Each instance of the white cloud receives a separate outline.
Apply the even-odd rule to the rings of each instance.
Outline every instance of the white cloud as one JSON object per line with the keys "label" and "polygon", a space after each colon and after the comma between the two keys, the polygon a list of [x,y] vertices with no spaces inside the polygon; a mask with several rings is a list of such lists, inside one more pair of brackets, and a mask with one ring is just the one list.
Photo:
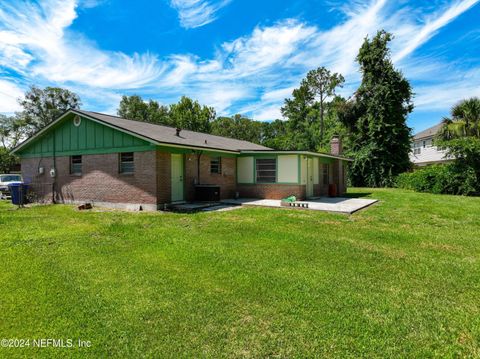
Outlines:
{"label": "white cloud", "polygon": [[91,43],[78,34],[69,33],[67,28],[71,25],[77,15],[76,11],[77,3],[73,0],[46,0],[38,4],[29,2],[12,5],[5,3],[0,4],[0,57],[2,61],[2,65],[23,73],[30,72],[35,79],[42,79],[59,83],[67,83],[72,82],[102,88],[120,88],[125,89],[142,87],[153,81],[161,75],[164,69],[159,63],[155,55],[147,54],[136,54],[129,56],[119,52],[108,52],[100,50]]}
{"label": "white cloud", "polygon": [[23,96],[23,90],[16,84],[12,81],[5,80],[0,78],[0,112],[7,113],[11,113],[21,110],[17,100]]}
{"label": "white cloud", "polygon": [[394,61],[397,62],[404,58],[427,41],[433,36],[435,35],[438,30],[445,26],[466,11],[479,2],[479,0],[465,0],[461,1],[457,1],[440,14],[436,14],[428,19],[427,17],[425,24],[418,26],[412,26],[405,37],[406,40],[403,47],[394,57]]}
{"label": "white cloud", "polygon": [[480,83],[480,68],[472,70],[460,72],[456,71],[445,76],[442,82],[436,82],[429,84],[417,86],[416,91],[415,104],[417,109],[422,111],[437,110],[442,110],[449,109],[461,99],[472,97],[480,97],[480,86],[477,85]]}
{"label": "white cloud", "polygon": [[232,0],[170,0],[170,6],[176,10],[178,14],[181,26],[188,29],[193,28],[197,28],[208,24],[216,20],[218,11],[230,3]]}

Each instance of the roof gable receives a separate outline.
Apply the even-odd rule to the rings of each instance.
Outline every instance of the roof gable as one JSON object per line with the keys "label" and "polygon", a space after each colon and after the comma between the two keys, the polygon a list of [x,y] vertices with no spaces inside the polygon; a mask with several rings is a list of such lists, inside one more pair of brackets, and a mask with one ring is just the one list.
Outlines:
{"label": "roof gable", "polygon": [[[182,130],[178,136],[176,129],[172,127],[125,119],[118,117],[99,113],[79,110],[69,110],[52,123],[19,145],[12,151],[21,156],[48,155],[53,153],[53,144],[61,143],[61,152],[56,148],[56,154],[63,154],[68,155],[75,152],[88,153],[84,151],[118,152],[126,148],[133,151],[156,146],[175,147],[198,150],[215,151],[221,151],[235,154],[243,150],[270,150],[267,147],[245,141],[186,130]],[[77,114],[83,119],[79,127],[73,126],[73,120]],[[55,141],[52,140],[55,134]]]}
{"label": "roof gable", "polygon": [[[68,113],[58,121],[30,139],[27,143],[16,151],[17,154],[24,157],[33,156],[50,156],[54,154],[59,155],[86,154],[91,153],[124,152],[136,151],[154,148],[154,145],[144,140],[129,134],[112,128],[91,120],[83,116],[77,116],[73,113]],[[80,117],[80,122],[74,123],[75,117]]]}
{"label": "roof gable", "polygon": [[442,127],[444,123],[440,123],[436,125],[426,129],[414,135],[414,139],[420,139],[425,138],[434,137]]}

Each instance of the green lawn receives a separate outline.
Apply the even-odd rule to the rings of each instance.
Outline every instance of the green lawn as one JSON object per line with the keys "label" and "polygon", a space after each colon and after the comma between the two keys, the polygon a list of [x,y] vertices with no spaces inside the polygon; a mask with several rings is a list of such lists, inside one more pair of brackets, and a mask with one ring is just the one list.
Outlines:
{"label": "green lawn", "polygon": [[422,194],[397,190],[352,189],[351,194],[368,193],[381,202],[351,216],[310,211],[255,208],[216,213],[178,214],[163,213],[79,212],[68,206],[43,206],[18,210],[3,201],[0,205],[0,338],[54,338],[90,340],[91,348],[0,348],[0,357],[66,357],[247,357],[480,357],[480,199]]}

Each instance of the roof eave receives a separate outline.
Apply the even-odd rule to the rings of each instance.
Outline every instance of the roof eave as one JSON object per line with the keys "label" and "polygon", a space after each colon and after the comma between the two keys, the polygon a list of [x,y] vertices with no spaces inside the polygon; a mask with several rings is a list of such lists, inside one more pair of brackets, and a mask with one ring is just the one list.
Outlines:
{"label": "roof eave", "polygon": [[290,154],[309,155],[319,157],[323,157],[337,159],[346,161],[353,162],[353,159],[341,156],[339,156],[331,154],[315,152],[305,151],[283,150],[247,150],[243,151],[240,151],[240,154],[254,154],[267,153],[286,154]]}

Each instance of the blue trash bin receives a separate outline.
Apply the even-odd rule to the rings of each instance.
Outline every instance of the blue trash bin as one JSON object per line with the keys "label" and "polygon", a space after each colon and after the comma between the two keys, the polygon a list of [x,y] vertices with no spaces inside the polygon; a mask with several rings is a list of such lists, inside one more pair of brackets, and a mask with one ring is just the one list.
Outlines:
{"label": "blue trash bin", "polygon": [[11,194],[11,198],[12,204],[19,205],[23,205],[27,203],[27,195],[28,185],[27,185],[23,183],[11,183],[13,184],[9,184],[9,189]]}

